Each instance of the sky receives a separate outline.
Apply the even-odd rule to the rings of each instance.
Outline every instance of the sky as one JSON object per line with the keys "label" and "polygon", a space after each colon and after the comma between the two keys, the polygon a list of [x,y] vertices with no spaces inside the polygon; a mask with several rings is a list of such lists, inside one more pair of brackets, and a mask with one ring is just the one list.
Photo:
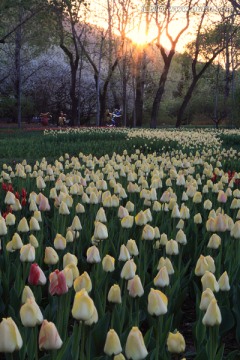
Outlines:
{"label": "sky", "polygon": [[[143,45],[151,41],[157,37],[157,27],[153,18],[148,32],[148,36],[146,36],[146,21],[145,23],[146,12],[154,18],[157,9],[161,13],[163,12],[163,8],[159,5],[157,8],[152,6],[150,8],[146,6],[146,0],[132,0],[136,2],[136,8],[134,14],[130,18],[128,25],[127,36],[129,38],[135,43],[139,45]],[[191,12],[189,28],[184,33],[181,37],[177,45],[176,50],[179,52],[183,52],[186,44],[194,39],[194,34],[196,26],[204,8],[205,1],[199,1],[193,0],[195,3],[194,8]],[[91,15],[88,21],[106,29],[108,25],[106,20],[107,8],[107,1],[113,4],[114,11],[116,11],[117,5],[121,0],[106,0],[96,1],[90,3],[90,11]],[[175,0],[172,8],[171,15],[173,15],[175,20],[171,22],[169,29],[170,34],[173,38],[177,35],[179,31],[186,24],[186,7],[181,6],[182,0]],[[219,18],[216,12],[223,10],[223,8],[230,13],[231,8],[225,0],[215,0],[216,6],[209,5],[207,8],[207,20],[209,24]],[[161,38],[161,42],[166,48],[170,48],[170,43],[165,33]],[[124,0],[126,5],[128,0]],[[114,31],[118,35],[118,30]]]}

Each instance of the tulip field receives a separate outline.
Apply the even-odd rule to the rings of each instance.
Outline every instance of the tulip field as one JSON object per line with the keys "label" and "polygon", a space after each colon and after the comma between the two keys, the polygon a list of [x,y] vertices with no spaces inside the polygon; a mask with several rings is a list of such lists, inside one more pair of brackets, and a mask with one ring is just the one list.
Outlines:
{"label": "tulip field", "polygon": [[0,136],[0,301],[0,359],[61,360],[148,359],[153,360],[183,359],[210,360],[240,360],[240,132],[236,130],[200,130],[98,129],[83,129],[49,130],[36,134]]}

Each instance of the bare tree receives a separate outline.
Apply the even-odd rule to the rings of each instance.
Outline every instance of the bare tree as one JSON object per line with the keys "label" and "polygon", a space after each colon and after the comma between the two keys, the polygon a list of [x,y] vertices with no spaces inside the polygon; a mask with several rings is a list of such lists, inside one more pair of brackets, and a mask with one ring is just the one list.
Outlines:
{"label": "bare tree", "polygon": [[[187,0],[182,2],[180,7],[181,7],[185,10],[181,12],[184,14],[184,19],[182,19],[183,26],[176,25],[176,21],[178,21],[177,14],[179,14],[179,2],[168,0],[166,6],[159,7],[158,1],[153,1],[153,11],[155,11],[155,23],[158,29],[158,33],[156,41],[156,45],[160,52],[164,63],[164,67],[161,73],[157,89],[152,106],[151,116],[151,120],[150,124],[151,128],[156,128],[157,124],[157,120],[162,99],[164,92],[167,79],[171,63],[176,51],[176,46],[184,32],[188,29],[190,21],[190,12],[193,5],[193,0]],[[161,37],[165,33],[170,43],[170,49],[165,48],[161,41]],[[179,26],[179,30],[176,32],[174,38],[171,34],[170,27],[172,23],[173,27],[175,22],[175,26]],[[151,11],[151,6],[146,10]]]}
{"label": "bare tree", "polygon": [[[216,23],[209,24],[210,19],[206,17],[208,6],[211,0],[205,0],[205,6],[203,11],[201,14],[200,20],[197,27],[195,40],[190,44],[189,48],[192,55],[192,77],[191,82],[187,90],[177,115],[176,127],[180,127],[183,119],[184,113],[190,101],[194,91],[199,81],[210,66],[219,54],[226,48],[226,43],[229,47],[229,43],[224,40],[226,31],[222,32],[222,28],[228,26],[228,24],[222,25],[222,21],[218,22],[220,21],[212,20]],[[233,32],[228,34],[229,39],[233,34]],[[206,24],[204,23],[206,19]]]}

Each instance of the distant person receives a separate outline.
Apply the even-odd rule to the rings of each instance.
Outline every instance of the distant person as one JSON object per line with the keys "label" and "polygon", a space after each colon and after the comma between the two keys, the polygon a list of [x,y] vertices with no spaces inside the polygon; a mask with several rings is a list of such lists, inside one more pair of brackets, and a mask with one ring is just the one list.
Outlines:
{"label": "distant person", "polygon": [[112,116],[112,112],[111,114],[109,109],[107,109],[105,113],[105,117],[104,121],[105,119],[105,124],[109,125],[111,121]]}
{"label": "distant person", "polygon": [[59,126],[63,127],[65,125],[66,119],[66,114],[63,113],[63,111],[61,111],[60,114],[58,121]]}
{"label": "distant person", "polygon": [[51,117],[49,112],[45,113],[41,113],[40,115],[41,123],[43,126],[47,126],[49,123],[49,121],[50,117]]}

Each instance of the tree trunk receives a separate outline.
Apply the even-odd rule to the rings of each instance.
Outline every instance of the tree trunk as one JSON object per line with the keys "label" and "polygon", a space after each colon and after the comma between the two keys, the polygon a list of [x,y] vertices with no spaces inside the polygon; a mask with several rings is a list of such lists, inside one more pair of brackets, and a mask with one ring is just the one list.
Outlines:
{"label": "tree trunk", "polygon": [[199,77],[197,76],[193,78],[191,85],[190,85],[186,94],[181,105],[177,115],[177,119],[176,126],[177,128],[180,127],[183,119],[183,116],[187,106],[188,105],[191,98],[194,90],[199,79]]}
{"label": "tree trunk", "polygon": [[122,85],[123,96],[122,99],[122,105],[123,107],[122,112],[123,122],[123,126],[126,127],[127,121],[127,84],[126,67],[126,56],[124,56],[123,61],[123,68]]}
{"label": "tree trunk", "polygon": [[139,127],[143,126],[142,125],[143,119],[143,106],[144,100],[143,102],[144,94],[144,89],[146,73],[146,55],[145,51],[141,53],[140,53],[137,61],[136,72],[136,89],[135,106],[136,126]]}
{"label": "tree trunk", "polygon": [[[21,95],[22,91],[21,80],[21,48],[22,32],[22,28],[23,27],[19,26],[16,31],[15,44],[15,66],[16,72],[15,89],[15,94],[17,109],[17,116],[18,128],[21,128],[22,123],[21,108]],[[21,23],[22,19],[22,10],[23,9],[19,8],[19,23]]]}
{"label": "tree trunk", "polygon": [[78,98],[76,92],[76,88],[77,72],[78,64],[76,67],[76,65],[71,67],[71,81],[70,96],[72,105],[71,112],[72,125],[76,125],[77,119],[77,118]]}
{"label": "tree trunk", "polygon": [[156,128],[157,126],[157,122],[160,106],[165,89],[165,86],[171,63],[173,57],[175,52],[176,51],[172,49],[168,55],[164,55],[162,49],[161,51],[164,61],[164,68],[159,81],[158,89],[155,96],[152,107],[151,116],[150,127],[152,128]]}

